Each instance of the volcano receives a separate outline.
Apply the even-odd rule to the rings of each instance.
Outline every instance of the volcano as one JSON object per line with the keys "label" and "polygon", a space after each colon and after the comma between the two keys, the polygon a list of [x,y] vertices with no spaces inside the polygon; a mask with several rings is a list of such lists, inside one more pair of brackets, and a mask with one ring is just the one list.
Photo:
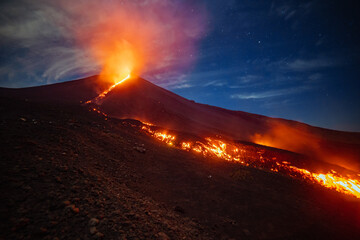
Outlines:
{"label": "volcano", "polygon": [[[360,172],[360,133],[344,132],[315,127],[295,121],[269,117],[240,111],[234,111],[195,102],[184,98],[139,77],[135,77],[113,89],[99,104],[102,111],[111,117],[121,119],[134,119],[160,126],[165,128],[193,134],[204,137],[217,136],[238,141],[253,142],[257,136],[267,136],[278,139],[274,143],[267,144],[265,140],[265,145],[292,151],[311,156],[313,158]],[[100,82],[97,76],[88,78],[50,85],[20,89],[9,89],[1,88],[0,92],[2,96],[21,98],[33,101],[48,101],[78,105],[96,97],[100,93],[107,89],[112,84]],[[272,134],[274,128],[279,128],[284,132]],[[262,144],[262,140],[255,143]]]}
{"label": "volcano", "polygon": [[[358,234],[357,227],[360,223],[358,216],[360,212],[359,202],[354,198],[272,172],[295,168],[286,166],[292,161],[298,164],[296,170],[308,165],[313,170],[335,169],[346,174],[358,174],[360,167],[360,133],[342,132],[310,126],[299,122],[274,118],[238,111],[232,111],[195,102],[184,98],[139,77],[133,77],[112,89],[105,97],[95,103],[86,103],[111,87],[112,83],[103,83],[96,75],[89,78],[43,86],[19,89],[0,88],[2,108],[3,151],[3,182],[11,182],[6,188],[9,195],[7,209],[2,209],[4,220],[9,222],[5,229],[15,229],[12,233],[6,230],[7,236],[17,238],[30,231],[41,237],[57,233],[63,229],[85,232],[83,236],[96,235],[102,237],[106,230],[110,239],[125,235],[129,237],[168,239],[168,235],[175,239],[186,238],[192,239],[269,238],[293,238],[352,237]],[[226,162],[205,154],[200,156],[174,147],[185,143],[185,149],[189,139],[198,144],[196,149],[215,152],[215,157],[225,156],[229,160],[233,160],[232,155],[208,148],[204,141],[213,142],[224,150],[223,142],[232,143],[232,150],[241,149],[252,155],[246,155],[263,163],[256,165],[252,160],[243,166],[232,161]],[[54,222],[66,221],[70,224],[45,225],[44,214],[50,212],[55,214],[52,218]],[[99,231],[92,229],[90,234],[84,222],[92,219],[91,228],[100,220]],[[40,213],[29,209],[23,203],[34,204],[39,208]],[[165,141],[166,146],[145,134],[149,133]],[[44,195],[30,195],[31,190],[44,191]],[[85,193],[86,188],[97,189],[95,193]],[[32,211],[44,220],[33,219]],[[124,230],[120,233],[109,226],[115,226]],[[119,197],[117,193],[128,194],[129,198]],[[19,185],[25,189],[25,193],[16,190]],[[91,109],[99,111],[103,115],[96,115]],[[114,210],[125,216],[113,215]],[[124,204],[120,210],[115,204]],[[172,224],[184,229],[171,228]],[[174,142],[180,138],[187,142]],[[275,138],[274,143],[264,141]],[[135,227],[138,223],[148,227]],[[116,219],[118,223],[111,222],[111,218]],[[166,204],[163,209],[157,204]],[[60,186],[58,190],[53,190],[54,186]],[[32,182],[30,189],[26,182]],[[280,160],[281,168],[276,168]],[[75,237],[72,232],[67,237]],[[103,223],[103,217],[109,224]],[[19,176],[18,181],[12,176]],[[190,226],[186,219],[191,219]],[[257,141],[259,135],[262,141]]]}

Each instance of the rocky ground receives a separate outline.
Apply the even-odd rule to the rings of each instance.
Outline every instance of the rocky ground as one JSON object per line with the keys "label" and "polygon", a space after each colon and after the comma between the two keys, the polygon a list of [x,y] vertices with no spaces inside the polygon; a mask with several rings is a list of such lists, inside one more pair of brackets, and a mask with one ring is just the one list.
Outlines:
{"label": "rocky ground", "polygon": [[85,107],[31,102],[24,100],[1,99],[0,143],[1,215],[0,239],[275,239],[353,239],[359,235],[360,218],[359,201],[335,192],[288,177],[196,155],[173,148],[155,140],[139,130],[138,122],[130,120],[105,120],[103,116],[88,111]]}

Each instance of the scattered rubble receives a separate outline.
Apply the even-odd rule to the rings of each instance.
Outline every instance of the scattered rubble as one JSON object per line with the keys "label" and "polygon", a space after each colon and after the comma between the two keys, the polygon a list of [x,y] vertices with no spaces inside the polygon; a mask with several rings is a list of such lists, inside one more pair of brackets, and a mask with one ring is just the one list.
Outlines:
{"label": "scattered rubble", "polygon": [[146,151],[147,150],[143,147],[139,146],[136,146],[132,148],[136,149],[135,150],[141,153],[145,153]]}

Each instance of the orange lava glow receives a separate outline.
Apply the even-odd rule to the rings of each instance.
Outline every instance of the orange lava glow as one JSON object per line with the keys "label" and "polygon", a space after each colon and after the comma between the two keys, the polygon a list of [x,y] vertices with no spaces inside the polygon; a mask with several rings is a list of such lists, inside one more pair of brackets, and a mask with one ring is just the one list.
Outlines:
{"label": "orange lava glow", "polygon": [[[268,158],[264,156],[265,150],[238,144],[232,142],[208,137],[202,140],[186,141],[177,140],[175,135],[163,130],[157,130],[153,124],[149,123],[143,123],[141,129],[153,137],[171,146],[173,146],[186,151],[193,151],[204,156],[211,156],[228,161],[234,161],[246,166],[249,166],[261,169],[267,169],[273,172],[277,172],[304,179],[321,185],[327,188],[332,189],[345,194],[360,198],[360,187],[359,174],[352,176],[348,175],[344,176],[338,173],[334,169],[326,173],[321,173],[311,172],[310,170],[292,166],[290,162],[286,161],[280,161],[275,157]],[[105,97],[112,90],[117,86],[130,78],[130,73],[126,77],[112,85],[111,87],[100,94],[95,98],[86,102],[85,104],[93,103],[98,106],[99,101]],[[98,108],[93,106],[89,110],[94,111],[106,117],[108,116]]]}
{"label": "orange lava glow", "polygon": [[166,143],[170,145],[173,145],[176,138],[176,137],[170,134],[165,133],[167,132],[154,131],[150,129],[151,128],[146,125],[145,125],[141,128],[146,131],[159,140]]}
{"label": "orange lava glow", "polygon": [[264,151],[261,150],[256,152],[249,150],[244,146],[240,147],[233,143],[222,140],[210,138],[207,138],[202,141],[185,141],[175,142],[176,137],[163,131],[151,129],[152,124],[147,124],[142,126],[142,129],[152,136],[159,140],[179,148],[186,151],[193,151],[201,154],[205,156],[212,156],[229,161],[234,161],[247,166],[256,167],[262,169],[267,169],[274,172],[280,172],[295,177],[301,178],[321,185],[324,187],[335,190],[342,193],[360,198],[360,181],[352,176],[344,176],[333,170],[327,173],[320,173],[310,172],[309,170],[296,167],[291,165],[291,163],[286,161],[278,161],[276,157],[269,159],[263,157]]}
{"label": "orange lava glow", "polygon": [[[207,22],[206,17],[206,9],[193,1],[175,4],[171,1],[109,1],[87,0],[85,5],[82,1],[61,1],[55,6],[65,12],[70,25],[68,31],[72,35],[75,42],[86,54],[86,60],[101,70],[100,77],[103,81],[116,83],[119,79],[123,79],[129,72],[139,75],[148,71],[168,71],[174,68],[184,68],[190,66],[195,59],[187,57],[196,53],[195,49],[197,41],[205,35]],[[198,10],[196,14],[189,13],[195,6]],[[59,22],[63,32],[64,22]],[[179,11],[179,5],[183,10]]]}
{"label": "orange lava glow", "polygon": [[[124,82],[130,78],[131,77],[130,72],[126,77],[118,81],[116,81],[116,83],[110,86],[107,90],[103,91],[103,92],[93,99],[89,100],[90,101],[85,102],[85,104],[96,103],[94,104],[99,104],[100,101],[105,98],[107,94],[111,91],[118,85]],[[95,109],[98,111],[100,110]]]}
{"label": "orange lava glow", "polygon": [[338,136],[339,142],[336,139],[332,140],[332,134],[324,137],[322,132],[317,132],[305,125],[293,125],[286,123],[270,123],[267,132],[260,134],[258,133],[253,135],[251,141],[260,145],[272,147],[286,150],[307,155],[320,160],[324,162],[340,166],[351,170],[355,172],[360,172],[359,152],[356,148],[342,147],[342,142],[347,142],[347,137]]}
{"label": "orange lava glow", "polygon": [[335,189],[336,191],[355,196],[360,199],[360,181],[356,179],[352,179],[348,177],[340,176],[342,175],[337,174],[337,172],[333,170],[329,173],[324,174],[322,173],[311,173],[310,171],[303,169],[297,168],[293,166],[290,166],[290,168],[302,174],[304,178],[307,178],[314,181],[319,183],[324,186],[328,188]]}

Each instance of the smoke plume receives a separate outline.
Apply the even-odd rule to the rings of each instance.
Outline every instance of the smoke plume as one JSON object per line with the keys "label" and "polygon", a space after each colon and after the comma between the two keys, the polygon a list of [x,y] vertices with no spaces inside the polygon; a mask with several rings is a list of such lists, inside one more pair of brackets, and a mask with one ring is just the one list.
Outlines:
{"label": "smoke plume", "polygon": [[[47,1],[38,1],[23,0],[3,2],[0,12],[1,23],[0,27],[1,45],[10,47],[6,51],[8,58],[0,66],[0,74],[5,85],[19,87],[28,85],[36,80],[40,83],[47,83],[66,80],[76,77],[100,73],[105,76],[111,74],[123,74],[127,71],[137,74],[144,74],[148,72],[167,71],[186,68],[193,63],[189,56],[195,54],[197,41],[205,34],[206,13],[203,6],[197,5],[192,1],[146,0],[124,0],[120,1],[110,0],[99,1],[95,0],[85,0],[73,1],[69,0]],[[22,79],[25,81],[15,83],[16,79]]]}

